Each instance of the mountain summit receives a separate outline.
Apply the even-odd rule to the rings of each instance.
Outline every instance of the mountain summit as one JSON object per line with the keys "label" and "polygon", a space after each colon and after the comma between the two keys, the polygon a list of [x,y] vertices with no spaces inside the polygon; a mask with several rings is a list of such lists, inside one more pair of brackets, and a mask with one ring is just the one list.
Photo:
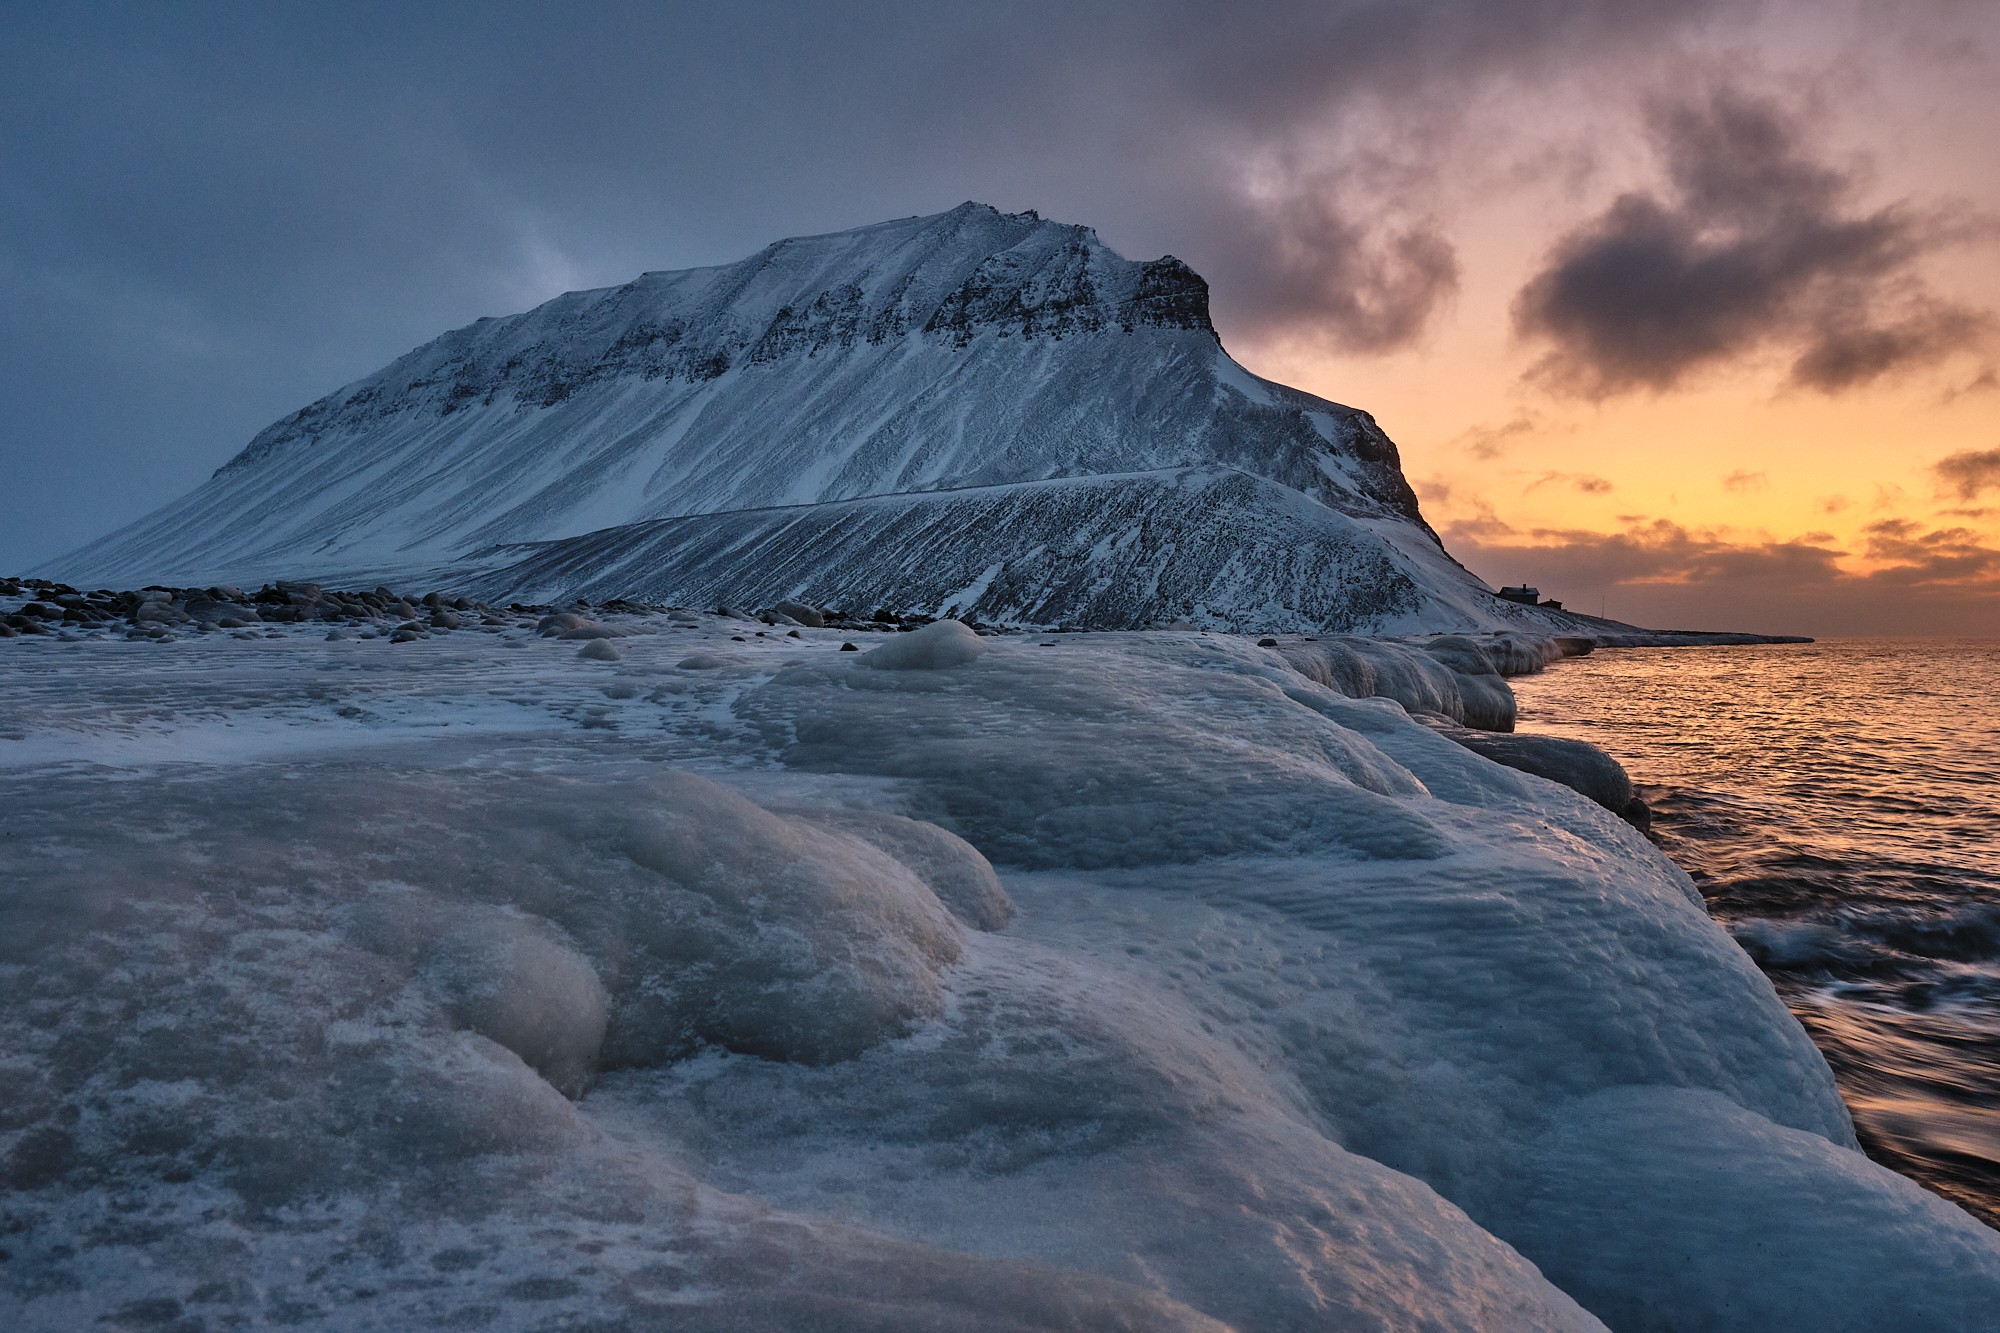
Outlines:
{"label": "mountain summit", "polygon": [[1224,628],[1386,631],[1542,623],[1544,614],[1500,601],[1447,555],[1421,516],[1392,444],[1368,415],[1253,376],[1226,355],[1209,320],[1206,283],[1180,260],[1128,261],[1084,228],[968,203],[944,213],[776,243],[737,264],[643,275],[624,286],[565,294],[521,315],[475,321],[271,425],[193,494],[48,566],[69,581],[128,584],[308,577],[330,582],[417,578],[522,599],[631,596],[686,603],[766,604],[784,598],[1020,621],[1118,627],[1182,619]]}

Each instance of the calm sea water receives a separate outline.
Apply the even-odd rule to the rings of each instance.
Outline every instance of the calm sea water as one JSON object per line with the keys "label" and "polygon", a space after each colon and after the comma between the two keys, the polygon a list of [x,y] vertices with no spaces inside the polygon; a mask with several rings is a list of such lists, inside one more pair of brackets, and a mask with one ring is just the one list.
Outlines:
{"label": "calm sea water", "polygon": [[1869,1153],[2000,1226],[2000,641],[1849,641],[1733,648],[1611,650],[1559,663],[1541,676],[1515,679],[1523,730],[1586,739],[1618,756],[1655,809],[1657,840],[1697,881],[1713,913],[1767,972],[1832,1064]]}

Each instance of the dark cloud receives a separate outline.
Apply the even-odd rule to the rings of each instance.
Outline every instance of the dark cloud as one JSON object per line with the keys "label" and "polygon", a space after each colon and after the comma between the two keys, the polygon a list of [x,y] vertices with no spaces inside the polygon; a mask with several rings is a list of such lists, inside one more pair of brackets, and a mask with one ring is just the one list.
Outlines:
{"label": "dark cloud", "polygon": [[1990,314],[1943,300],[1925,290],[1916,271],[1928,255],[1985,233],[1985,224],[1959,210],[1903,202],[1871,211],[1857,210],[1858,174],[1817,157],[1804,110],[1725,84],[1684,100],[1656,105],[1649,115],[1650,138],[1667,178],[1664,191],[1624,193],[1595,221],[1562,239],[1516,300],[1517,331],[1553,345],[1537,372],[1548,385],[1591,397],[1676,386],[1694,372],[1759,349],[1779,348],[1792,358],[1791,379],[1799,386],[1832,393],[1978,348],[1993,326]]}
{"label": "dark cloud", "polygon": [[1981,451],[1963,451],[1949,455],[1933,464],[1932,471],[1945,487],[1964,501],[1973,501],[1987,488],[2000,488],[2000,448]]}
{"label": "dark cloud", "polygon": [[[1968,529],[1932,528],[1908,519],[1888,519],[1869,525],[1858,550],[1842,548],[1829,533],[1807,533],[1789,540],[1751,539],[1727,532],[1700,531],[1663,519],[1632,518],[1622,532],[1603,533],[1557,528],[1517,528],[1498,520],[1489,508],[1470,501],[1472,521],[1442,525],[1442,534],[1464,563],[1492,579],[1531,582],[1575,609],[1657,628],[1721,629],[1773,633],[1884,635],[1936,632],[1940,623],[1966,634],[2000,634],[2000,552]],[[1842,563],[1858,556],[1875,565],[1869,573],[1849,573]]]}
{"label": "dark cloud", "polygon": [[1342,209],[1333,187],[1307,188],[1249,206],[1247,235],[1256,242],[1258,259],[1229,300],[1257,312],[1257,323],[1311,336],[1341,351],[1382,352],[1408,345],[1421,334],[1434,312],[1457,291],[1459,267],[1454,248],[1435,227],[1420,223],[1401,226],[1360,221]]}
{"label": "dark cloud", "polygon": [[1724,489],[1736,492],[1747,492],[1761,490],[1768,486],[1768,475],[1760,471],[1737,470],[1721,478]]}
{"label": "dark cloud", "polygon": [[1865,556],[1888,564],[1871,577],[1879,581],[1903,585],[1987,583],[2000,592],[2000,551],[1986,545],[1981,535],[1966,528],[1928,529],[1910,519],[1890,519],[1872,523],[1863,530]]}

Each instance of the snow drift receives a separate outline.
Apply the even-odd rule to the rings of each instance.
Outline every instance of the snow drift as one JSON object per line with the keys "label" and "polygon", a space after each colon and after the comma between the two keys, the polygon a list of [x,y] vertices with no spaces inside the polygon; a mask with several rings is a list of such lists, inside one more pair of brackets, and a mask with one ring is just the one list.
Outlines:
{"label": "snow drift", "polygon": [[1138,263],[1115,254],[1088,229],[969,203],[946,213],[777,243],[734,265],[644,275],[620,287],[566,294],[529,312],[455,330],[269,427],[193,494],[48,566],[72,583],[201,584],[295,577],[348,585],[418,581],[504,599],[636,596],[689,605],[762,605],[779,600],[1111,628],[1178,620],[1234,629],[1376,631],[1566,625],[1565,617],[1501,601],[1446,554],[1421,516],[1392,444],[1368,414],[1254,377],[1223,352],[1208,318],[1206,283],[1174,257]]}

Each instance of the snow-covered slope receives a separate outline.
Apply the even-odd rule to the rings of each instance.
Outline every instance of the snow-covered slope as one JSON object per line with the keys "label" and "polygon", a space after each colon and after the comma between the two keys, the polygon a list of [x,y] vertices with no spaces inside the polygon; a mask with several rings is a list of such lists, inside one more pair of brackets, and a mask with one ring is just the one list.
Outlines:
{"label": "snow-covered slope", "polygon": [[[1080,478],[1103,479],[1088,489],[1032,488],[1004,497],[1008,524],[980,529],[981,552],[956,542],[949,564],[1013,572],[1007,606],[1115,607],[1115,623],[1178,619],[1204,609],[1241,628],[1471,627],[1504,622],[1508,614],[1439,547],[1401,473],[1395,447],[1366,414],[1251,376],[1224,353],[1208,319],[1206,283],[1176,258],[1134,263],[1106,248],[1091,230],[969,203],[945,213],[775,244],[739,264],[643,276],[621,287],[567,294],[520,316],[476,321],[274,424],[192,495],[47,567],[70,582],[110,584],[431,576],[499,591],[492,547],[597,536],[521,563],[519,577],[560,595],[693,588],[741,602],[805,576],[711,557],[714,533],[765,534],[773,509],[896,496],[909,523],[947,529],[966,515],[965,491]],[[910,528],[888,526],[864,546],[844,540],[833,598],[922,605],[963,589],[903,549]],[[1052,537],[1083,523],[1107,594],[1080,602],[1064,589],[1080,572],[1049,560]],[[1159,474],[1190,468],[1230,490],[1224,522],[1197,505],[1159,503]],[[673,529],[604,533],[626,524],[729,514],[739,518]],[[1225,581],[1214,590],[1184,580],[1186,551]],[[1293,560],[1258,533],[1283,530],[1314,554]],[[1154,586],[1110,588],[1111,582],[1173,569]],[[1350,614],[1357,607],[1387,608],[1382,626]],[[823,530],[843,522],[831,511],[808,519]]]}
{"label": "snow-covered slope", "polygon": [[1007,623],[1134,628],[1174,615],[1208,627],[1264,631],[1327,629],[1386,631],[1431,628],[1442,611],[1485,624],[1516,608],[1458,583],[1441,551],[1405,550],[1393,525],[1347,517],[1270,480],[1228,469],[1187,468],[881,497],[657,520],[494,555],[508,562],[469,581],[474,594],[546,601],[638,597],[680,605],[770,605],[785,599],[862,611],[881,605]]}

